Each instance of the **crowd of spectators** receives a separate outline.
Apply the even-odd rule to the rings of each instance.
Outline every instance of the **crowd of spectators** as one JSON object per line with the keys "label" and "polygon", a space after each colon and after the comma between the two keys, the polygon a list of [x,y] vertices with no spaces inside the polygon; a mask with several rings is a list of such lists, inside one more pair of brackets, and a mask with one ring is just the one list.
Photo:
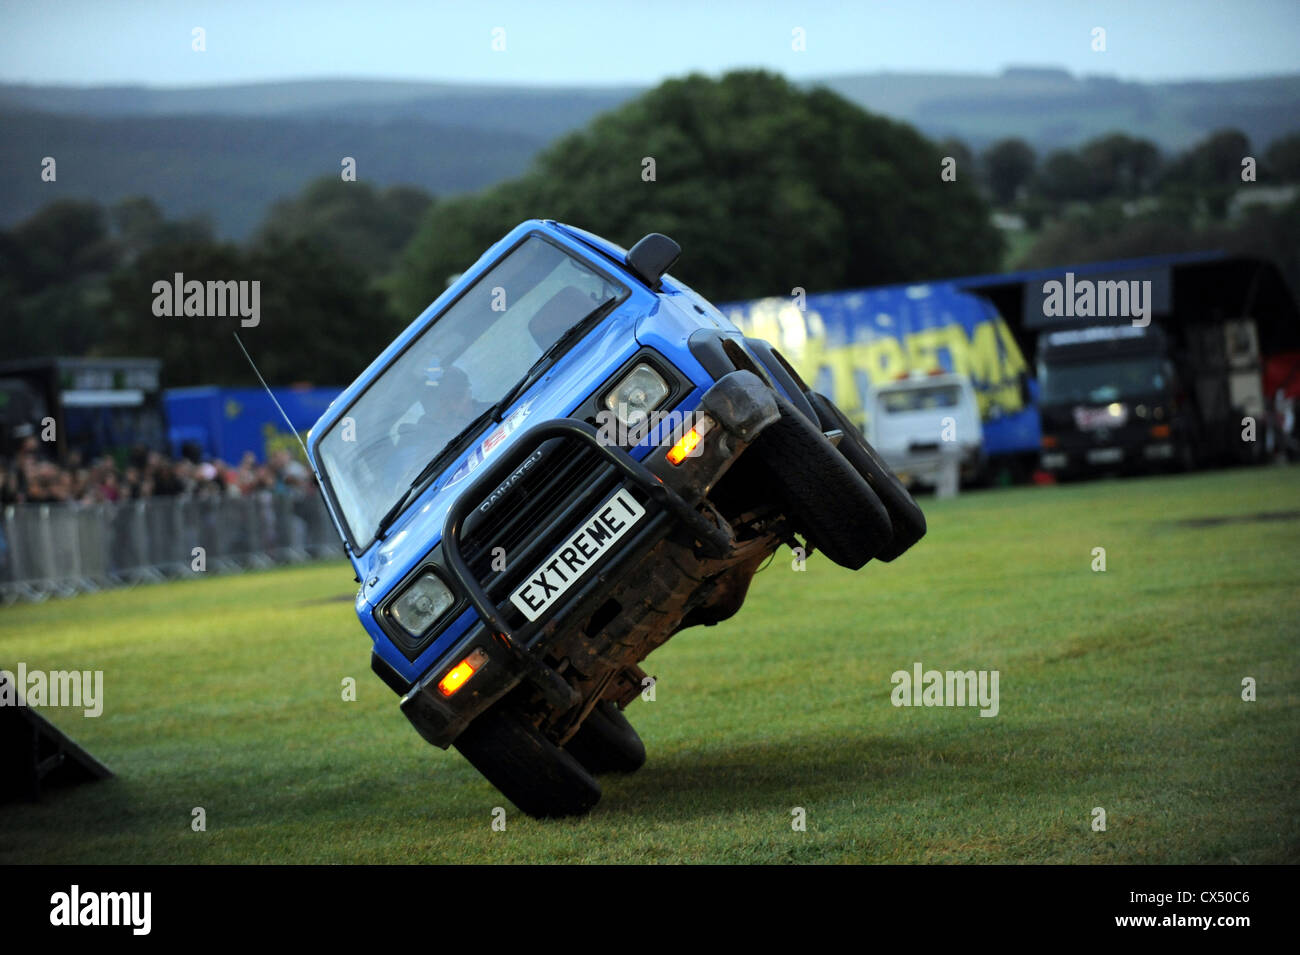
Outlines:
{"label": "crowd of spectators", "polygon": [[25,503],[71,503],[93,504],[187,495],[201,498],[254,496],[260,492],[303,497],[313,494],[316,487],[307,468],[284,448],[271,453],[265,463],[259,463],[252,452],[245,453],[237,465],[218,460],[204,460],[196,445],[187,447],[178,459],[141,447],[135,448],[120,462],[109,455],[85,461],[76,449],[69,452],[64,463],[57,463],[34,436],[26,438],[11,459],[0,458],[0,506]]}

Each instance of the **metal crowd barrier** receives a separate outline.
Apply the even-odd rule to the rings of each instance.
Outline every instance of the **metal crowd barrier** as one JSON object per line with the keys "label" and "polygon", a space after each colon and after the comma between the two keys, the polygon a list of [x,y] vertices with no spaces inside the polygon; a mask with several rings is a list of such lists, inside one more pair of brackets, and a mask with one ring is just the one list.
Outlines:
{"label": "metal crowd barrier", "polygon": [[5,506],[0,514],[0,601],[39,600],[152,581],[198,575],[195,548],[203,547],[204,572],[227,572],[341,556],[339,537],[318,493],[307,496],[260,491],[244,497],[168,497],[86,505],[78,503],[30,503]]}

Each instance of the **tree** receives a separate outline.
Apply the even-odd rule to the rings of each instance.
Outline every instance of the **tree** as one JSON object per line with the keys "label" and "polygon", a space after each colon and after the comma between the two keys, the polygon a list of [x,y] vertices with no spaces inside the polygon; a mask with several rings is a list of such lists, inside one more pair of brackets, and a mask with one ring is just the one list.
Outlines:
{"label": "tree", "polygon": [[942,182],[939,150],[909,126],[869,114],[824,88],[803,91],[772,73],[744,70],[713,79],[698,75],[672,80],[556,142],[540,155],[526,175],[476,195],[456,198],[434,206],[405,252],[389,284],[403,315],[421,310],[445,287],[448,276],[460,272],[511,227],[528,218],[557,218],[629,245],[651,230],[671,235],[685,250],[676,274],[716,301],[789,293],[791,288],[834,289],[983,271],[996,267],[1002,239],[989,223],[987,207],[969,181]]}
{"label": "tree", "polygon": [[180,245],[212,241],[212,227],[210,221],[202,217],[183,220],[167,220],[162,210],[152,198],[139,196],[121,199],[109,209],[109,217],[115,232],[115,241],[118,247],[118,260],[125,262],[132,261],[145,250],[157,246]]}
{"label": "tree", "polygon": [[104,308],[108,300],[106,282],[112,271],[131,262],[146,249],[208,240],[211,228],[202,220],[166,221],[152,199],[138,197],[121,200],[108,210],[92,200],[56,200],[6,233],[0,231],[0,328],[4,329],[4,355],[28,357],[87,354],[103,341],[106,329]]}
{"label": "tree", "polygon": [[1165,211],[1128,220],[1112,203],[1105,203],[1063,217],[1047,226],[1016,266],[1022,268],[1044,268],[1084,261],[1099,261],[1196,250],[1203,237],[1197,235],[1186,218]]}
{"label": "tree", "polygon": [[1168,168],[1166,180],[1177,184],[1204,187],[1237,187],[1241,182],[1242,159],[1250,154],[1250,144],[1245,134],[1236,129],[1222,129],[1212,133],[1185,153]]}
{"label": "tree", "polygon": [[1055,201],[1092,199],[1092,177],[1087,165],[1077,153],[1069,150],[1057,150],[1047,156],[1034,180],[1033,190],[1036,194]]}
{"label": "tree", "polygon": [[[321,244],[301,239],[292,241],[272,240],[246,252],[235,245],[207,241],[151,248],[111,277],[106,309],[107,333],[97,352],[108,355],[149,355],[163,359],[165,385],[256,385],[256,379],[232,338],[237,331],[271,384],[302,382],[341,385],[353,379],[403,325],[390,314],[383,296],[369,285],[362,271]],[[243,328],[239,316],[156,316],[153,311],[155,281],[171,281],[177,271],[187,280],[260,282],[258,324]]]}
{"label": "tree", "polygon": [[124,263],[133,261],[143,252],[156,246],[185,246],[196,243],[212,242],[212,223],[203,217],[188,218],[188,220],[167,220],[156,202],[146,196],[128,196],[109,207],[108,216],[113,226],[113,241],[116,246],[116,260]]}
{"label": "tree", "polygon": [[1023,140],[1016,138],[1006,138],[995,143],[984,152],[981,161],[984,174],[995,203],[1000,206],[1007,206],[1016,199],[1021,190],[1030,180],[1035,170],[1036,156],[1033,149]]}
{"label": "tree", "polygon": [[345,182],[335,176],[313,181],[296,197],[274,203],[254,239],[254,244],[310,238],[318,241],[359,267],[369,275],[376,276],[392,269],[398,255],[423,220],[433,200],[427,193],[414,187],[396,186],[379,191],[367,182]]}
{"label": "tree", "polygon": [[1300,183],[1300,131],[1276,139],[1270,144],[1265,154],[1265,165],[1269,175],[1277,181],[1292,183]]}
{"label": "tree", "polygon": [[13,251],[6,263],[23,291],[35,291],[57,283],[70,281],[83,274],[108,270],[115,262],[114,250],[110,240],[107,217],[102,206],[91,200],[64,199],[51,202],[11,231]]}
{"label": "tree", "polygon": [[1122,133],[1114,133],[1088,141],[1079,151],[1080,159],[1088,171],[1088,190],[1090,197],[1100,199],[1115,197],[1132,198],[1149,193],[1155,186],[1162,165],[1158,147],[1152,141],[1131,137]]}
{"label": "tree", "polygon": [[120,258],[120,251],[110,233],[104,208],[90,200],[56,200],[7,232],[0,232],[0,325],[4,357],[31,357],[79,353],[96,343],[104,333],[101,310],[103,279]]}
{"label": "tree", "polygon": [[1241,185],[1242,160],[1250,154],[1249,140],[1242,132],[1232,129],[1222,129],[1211,134],[1193,147],[1168,166],[1162,180],[1162,191],[1180,201],[1192,201],[1207,209],[1213,219],[1223,219],[1231,196]]}
{"label": "tree", "polygon": [[1018,266],[1028,268],[1060,266],[1071,262],[1100,261],[1214,249],[1272,260],[1279,266],[1293,289],[1300,289],[1300,198],[1280,208],[1251,208],[1238,223],[1199,223],[1194,209],[1166,203],[1150,214],[1129,218],[1116,209],[1116,203],[1102,203],[1064,218],[1046,228]]}

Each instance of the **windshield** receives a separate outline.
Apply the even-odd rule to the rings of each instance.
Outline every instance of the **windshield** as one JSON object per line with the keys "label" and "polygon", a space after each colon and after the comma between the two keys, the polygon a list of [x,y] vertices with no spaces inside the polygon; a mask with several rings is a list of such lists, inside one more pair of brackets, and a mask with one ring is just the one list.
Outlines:
{"label": "windshield", "polygon": [[1040,363],[1039,376],[1042,400],[1046,404],[1104,404],[1130,397],[1136,397],[1164,391],[1170,382],[1165,361],[1156,355],[1096,362]]}
{"label": "windshield", "polygon": [[321,439],[318,449],[328,483],[353,540],[363,549],[373,540],[379,520],[392,508],[427,464],[469,425],[500,401],[564,333],[602,304],[622,298],[629,291],[542,237],[530,236],[487,271],[392,362]]}
{"label": "windshield", "polygon": [[885,413],[894,414],[957,407],[960,401],[960,389],[956,386],[935,386],[933,387],[912,388],[882,392],[879,397],[879,402]]}

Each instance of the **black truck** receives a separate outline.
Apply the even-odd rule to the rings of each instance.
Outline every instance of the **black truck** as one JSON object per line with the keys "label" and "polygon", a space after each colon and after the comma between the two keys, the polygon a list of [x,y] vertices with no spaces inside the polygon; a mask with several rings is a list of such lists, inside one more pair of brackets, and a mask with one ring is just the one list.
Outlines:
{"label": "black truck", "polygon": [[30,437],[42,441],[45,452],[64,463],[75,450],[85,461],[108,453],[123,456],[138,445],[157,451],[167,451],[167,430],[161,384],[161,360],[148,358],[95,358],[54,357],[0,361],[0,459],[14,455]]}
{"label": "black truck", "polygon": [[[1104,324],[1047,332],[1038,337],[1037,360],[1042,438],[1041,467],[1055,475],[1066,478],[1105,471],[1133,472],[1164,469],[1191,469],[1203,463],[1245,463],[1259,458],[1266,426],[1259,350],[1253,321],[1239,320],[1184,329],[1177,337],[1157,324]],[[1260,431],[1259,440],[1242,439],[1251,426]]]}

